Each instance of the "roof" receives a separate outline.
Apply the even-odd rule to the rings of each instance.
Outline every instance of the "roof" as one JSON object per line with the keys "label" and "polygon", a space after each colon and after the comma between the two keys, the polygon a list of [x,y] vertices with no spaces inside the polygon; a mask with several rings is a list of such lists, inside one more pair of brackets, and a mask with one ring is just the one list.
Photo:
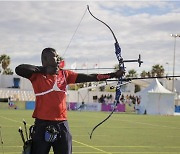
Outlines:
{"label": "roof", "polygon": [[156,93],[167,93],[172,94],[172,92],[168,90],[164,87],[162,86],[160,82],[159,82],[157,78],[153,81],[155,82],[152,82],[152,88],[147,92]]}
{"label": "roof", "polygon": [[148,87],[137,93],[137,94],[148,93],[146,92],[155,93],[167,93],[172,94],[172,92],[163,87],[160,82],[159,82],[157,78],[153,80]]}

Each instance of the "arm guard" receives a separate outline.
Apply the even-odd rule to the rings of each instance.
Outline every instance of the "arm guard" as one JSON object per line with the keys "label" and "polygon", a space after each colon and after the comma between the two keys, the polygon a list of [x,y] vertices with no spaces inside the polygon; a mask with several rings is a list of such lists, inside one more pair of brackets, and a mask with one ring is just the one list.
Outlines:
{"label": "arm guard", "polygon": [[84,74],[78,74],[76,81],[76,83],[88,82],[97,81],[105,81],[107,79],[114,78],[115,77],[115,73],[110,73],[106,74],[88,74],[90,75]]}

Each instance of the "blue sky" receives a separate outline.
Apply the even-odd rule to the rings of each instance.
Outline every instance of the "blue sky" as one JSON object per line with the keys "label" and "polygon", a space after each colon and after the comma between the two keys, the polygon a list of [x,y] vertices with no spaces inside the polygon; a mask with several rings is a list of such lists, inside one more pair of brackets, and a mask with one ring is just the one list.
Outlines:
{"label": "blue sky", "polygon": [[[151,69],[152,65],[159,64],[163,65],[166,70],[166,73],[172,74],[173,59],[174,39],[169,34],[180,34],[180,2],[176,1],[8,1],[10,2],[0,1],[0,12],[1,16],[0,21],[0,31],[1,35],[0,42],[1,45],[0,54],[6,53],[12,58],[11,69],[22,63],[41,65],[40,58],[41,51],[46,47],[52,47],[56,49],[61,56],[67,47],[76,28],[86,9],[88,4],[93,14],[108,24],[113,30],[122,48],[122,55],[124,59],[136,59],[140,53],[144,62],[140,68],[135,64],[126,64],[127,70],[134,69],[139,73],[143,70],[149,71]],[[73,38],[71,43],[65,54],[66,67],[69,68],[75,62],[77,63],[77,67],[81,68],[84,63],[88,63],[88,67],[92,67],[98,63],[99,67],[113,67],[117,62],[114,52],[113,39],[111,32],[102,24],[90,16],[87,11],[76,33]],[[175,70],[176,74],[180,74],[180,38],[176,38],[176,65]]]}
{"label": "blue sky", "polygon": [[[126,16],[131,16],[139,14],[143,14],[144,13],[152,15],[161,15],[171,12],[173,8],[172,6],[180,7],[179,2],[175,2],[175,1],[173,2],[169,2],[170,5],[166,7],[162,8],[164,7],[159,7],[159,6],[155,4],[157,3],[152,4],[152,3],[143,7],[140,7],[134,8],[131,6],[124,6],[124,7],[119,9],[119,7],[114,6],[113,8],[111,7],[106,6],[102,6],[102,8],[108,11],[110,11],[122,14]],[[135,2],[138,3],[143,3],[141,2]],[[145,1],[144,3],[146,3]]]}

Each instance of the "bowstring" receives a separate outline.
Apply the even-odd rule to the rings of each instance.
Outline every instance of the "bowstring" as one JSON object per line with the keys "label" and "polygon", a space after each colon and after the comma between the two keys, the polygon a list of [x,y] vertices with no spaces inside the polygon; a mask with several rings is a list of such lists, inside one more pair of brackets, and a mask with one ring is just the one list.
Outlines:
{"label": "bowstring", "polygon": [[78,30],[83,19],[87,11],[87,9],[85,9],[85,10],[82,17],[81,18],[72,36],[66,48],[65,49],[64,53],[62,55],[63,59],[68,49],[69,48],[72,41],[75,35]]}

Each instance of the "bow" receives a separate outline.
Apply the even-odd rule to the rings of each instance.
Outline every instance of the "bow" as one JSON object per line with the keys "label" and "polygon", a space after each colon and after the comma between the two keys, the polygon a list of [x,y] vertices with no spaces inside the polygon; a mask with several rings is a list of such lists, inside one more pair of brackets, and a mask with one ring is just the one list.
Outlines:
{"label": "bow", "polygon": [[[114,38],[115,42],[115,52],[119,65],[119,69],[123,69],[125,72],[125,68],[122,56],[121,55],[121,49],[117,39],[113,31],[110,27],[109,25],[108,25],[104,22],[93,15],[90,10],[89,6],[87,6],[87,8],[92,17],[93,17],[97,20],[104,24],[111,32]],[[93,128],[90,134],[90,140],[92,137],[92,135],[95,129],[105,122],[105,121],[109,119],[114,112],[116,108],[118,103],[119,103],[119,99],[121,95],[121,91],[122,77],[118,79],[118,84],[117,82],[115,97],[114,106],[112,112],[107,116],[109,117],[107,117]]]}
{"label": "bow", "polygon": [[[141,57],[139,54],[139,59],[137,60],[123,60],[122,56],[121,55],[121,49],[117,39],[113,31],[110,27],[109,25],[108,25],[103,21],[94,16],[90,10],[89,6],[87,4],[87,8],[91,16],[105,25],[111,32],[114,38],[115,42],[114,44],[115,48],[115,52],[118,62],[119,70],[124,70],[125,72],[125,67],[124,62],[138,62],[139,64],[140,67],[141,63],[144,63],[141,61]],[[115,100],[114,103],[113,108],[110,114],[103,120],[93,128],[90,134],[90,140],[92,137],[92,135],[96,128],[98,127],[111,117],[114,112],[115,111],[120,99],[121,93],[122,93],[121,91],[122,81],[123,81],[121,76],[118,80],[118,82],[116,86]]]}

